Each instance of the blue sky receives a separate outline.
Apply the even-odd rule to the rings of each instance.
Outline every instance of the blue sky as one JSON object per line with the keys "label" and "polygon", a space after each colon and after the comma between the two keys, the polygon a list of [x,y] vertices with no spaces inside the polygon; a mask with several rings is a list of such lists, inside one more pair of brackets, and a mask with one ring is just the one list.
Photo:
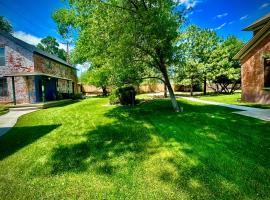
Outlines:
{"label": "blue sky", "polygon": [[[234,35],[246,42],[252,37],[252,33],[242,31],[242,29],[261,17],[270,12],[270,4],[269,0],[174,0],[179,1],[186,7],[192,10],[188,13],[187,20],[188,24],[195,24],[203,28],[209,28],[217,31],[220,36],[226,37],[229,35]],[[61,46],[59,47],[66,49],[66,47],[63,43],[64,41],[57,32],[56,24],[54,22],[51,17],[53,12],[58,9],[66,6],[67,5],[60,0],[0,0],[0,14],[7,18],[12,23],[14,30],[14,36],[36,46],[40,41],[41,39],[49,35],[56,37]],[[86,69],[88,65],[78,65],[76,66],[79,70],[79,74]]]}
{"label": "blue sky", "polygon": [[[192,11],[188,14],[188,22],[196,24],[204,28],[210,28],[217,31],[218,34],[225,37],[229,35],[234,35],[245,41],[250,40],[252,33],[240,31],[246,26],[252,23],[252,22],[270,12],[270,3],[266,0],[190,0],[180,0],[186,7],[192,7]],[[38,43],[40,39],[49,35],[56,37],[60,43],[62,40],[56,30],[56,25],[51,18],[52,13],[57,9],[65,6],[65,4],[60,0],[0,0],[0,15],[4,16],[13,24],[15,37],[16,36],[30,43],[34,44]]]}

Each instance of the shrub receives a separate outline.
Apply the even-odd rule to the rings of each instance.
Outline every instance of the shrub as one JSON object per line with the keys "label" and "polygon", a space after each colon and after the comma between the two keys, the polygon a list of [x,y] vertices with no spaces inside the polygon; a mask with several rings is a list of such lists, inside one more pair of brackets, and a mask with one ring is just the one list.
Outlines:
{"label": "shrub", "polygon": [[109,99],[110,99],[110,104],[115,104],[120,103],[122,105],[135,105],[136,101],[135,100],[136,92],[134,87],[130,85],[128,85],[115,89],[117,90],[113,90]]}
{"label": "shrub", "polygon": [[84,97],[82,93],[75,93],[77,94],[72,94],[71,97],[73,100],[77,100],[84,99]]}
{"label": "shrub", "polygon": [[111,95],[110,93],[109,100],[110,104],[114,105],[120,103],[119,96],[119,90],[118,89],[114,89],[113,91],[112,89]]}

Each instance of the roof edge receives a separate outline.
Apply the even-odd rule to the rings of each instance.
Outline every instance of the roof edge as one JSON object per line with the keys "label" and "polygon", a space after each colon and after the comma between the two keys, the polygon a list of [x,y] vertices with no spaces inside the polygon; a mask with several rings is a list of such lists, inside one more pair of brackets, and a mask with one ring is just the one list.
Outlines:
{"label": "roof edge", "polygon": [[261,36],[266,36],[267,31],[269,31],[268,34],[270,33],[269,29],[270,27],[270,20],[253,38],[245,45],[244,46],[233,58],[234,59],[240,60],[241,59],[248,53],[249,53],[253,47],[259,43],[262,39],[264,39],[265,38]]}
{"label": "roof edge", "polygon": [[265,15],[254,22],[248,26],[243,29],[245,31],[252,31],[258,27],[263,25],[267,23],[268,21],[269,19],[270,21],[270,13],[269,13]]}
{"label": "roof edge", "polygon": [[0,36],[1,34],[4,38],[5,37],[18,45],[24,48],[33,53],[35,52],[36,53],[43,56],[53,60],[66,66],[74,69],[77,70],[77,68],[68,63],[55,55],[48,53],[22,40],[15,37],[11,34],[0,30]]}

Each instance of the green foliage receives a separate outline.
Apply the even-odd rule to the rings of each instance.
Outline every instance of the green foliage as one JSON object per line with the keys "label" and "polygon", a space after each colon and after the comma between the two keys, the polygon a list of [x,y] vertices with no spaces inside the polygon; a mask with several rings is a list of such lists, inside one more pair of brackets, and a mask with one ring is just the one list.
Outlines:
{"label": "green foliage", "polygon": [[54,14],[54,18],[60,28],[66,31],[68,26],[73,26],[78,32],[78,38],[75,51],[75,57],[79,60],[87,61],[97,66],[104,66],[112,68],[111,74],[114,85],[132,84],[137,83],[147,76],[149,71],[155,71],[155,78],[163,78],[169,90],[173,105],[176,110],[179,110],[170,82],[168,75],[168,67],[174,63],[175,45],[175,41],[178,35],[178,31],[183,21],[182,14],[179,9],[175,9],[178,4],[174,0],[152,1],[154,0],[134,1],[121,0],[95,1],[86,1],[74,0],[69,2],[70,6],[68,10],[61,9]]}
{"label": "green foliage", "polygon": [[9,21],[8,21],[2,16],[0,16],[0,30],[8,33],[12,33],[13,28]]}
{"label": "green foliage", "polygon": [[[193,85],[202,82],[205,78],[211,84],[217,84],[222,91],[227,92],[232,92],[237,89],[237,85],[240,81],[240,63],[232,58],[240,49],[243,45],[243,43],[235,37],[231,36],[226,39],[219,38],[215,32],[207,29],[202,29],[194,25],[190,25],[180,36],[178,42],[178,50],[177,54],[178,60],[178,64],[176,67],[176,72],[175,79],[177,83],[184,84],[188,84]],[[231,83],[231,89],[229,91],[228,87]]]}
{"label": "green foliage", "polygon": [[103,91],[103,95],[106,96],[108,92],[107,93],[107,88],[109,85],[111,78],[111,71],[110,69],[105,67],[106,66],[98,67],[91,66],[91,67],[88,71],[84,72],[81,76],[81,79],[82,83],[87,84],[93,85],[97,87],[97,88],[101,88]]}
{"label": "green foliage", "polygon": [[122,105],[135,105],[136,101],[135,96],[136,96],[136,92],[134,86],[130,85],[126,85],[122,87],[120,87],[118,88],[113,90],[112,93],[109,98],[110,102],[110,104],[115,104],[120,103]]}
{"label": "green foliage", "polygon": [[54,55],[55,55],[64,60],[66,60],[66,54],[65,50],[59,48],[59,44],[56,39],[56,38],[50,36],[46,36],[48,37],[42,39],[41,42],[36,46],[42,50]]}
{"label": "green foliage", "polygon": [[[216,49],[212,52],[210,60],[211,60],[211,64],[209,72],[207,74],[209,79],[214,83],[219,86],[220,86],[220,89],[217,89],[218,92],[222,92],[229,93],[233,92],[237,89],[236,84],[240,83],[241,73],[241,66],[239,61],[232,58],[236,55],[236,53],[241,49],[244,44],[244,43],[235,37],[231,36],[226,39],[219,43],[219,44]],[[228,86],[231,85],[231,89],[229,91]]]}
{"label": "green foliage", "polygon": [[120,103],[119,96],[119,91],[116,87],[116,89],[113,89],[109,97],[109,103],[112,105],[119,104]]}
{"label": "green foliage", "polygon": [[71,94],[70,98],[74,100],[81,100],[85,98],[82,93],[77,93],[75,94]]}
{"label": "green foliage", "polygon": [[208,29],[202,29],[194,25],[192,25],[185,29],[181,34],[178,39],[178,50],[177,54],[179,61],[178,65],[176,69],[177,72],[175,78],[177,82],[182,83],[195,84],[196,82],[200,82],[207,73],[211,64],[210,57],[212,52],[216,47],[218,43],[219,39],[215,32]]}

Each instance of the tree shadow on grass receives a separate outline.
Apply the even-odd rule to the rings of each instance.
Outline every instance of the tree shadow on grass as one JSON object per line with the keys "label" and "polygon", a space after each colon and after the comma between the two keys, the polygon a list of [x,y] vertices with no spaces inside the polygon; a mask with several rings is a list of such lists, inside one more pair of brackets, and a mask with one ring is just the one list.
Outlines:
{"label": "tree shadow on grass", "polygon": [[38,126],[20,127],[14,127],[4,135],[0,137],[0,160],[2,160],[18,151],[24,147],[36,141],[45,135],[49,133],[60,126],[61,125],[42,125]]}
{"label": "tree shadow on grass", "polygon": [[150,139],[150,130],[134,120],[132,123],[127,125],[120,123],[114,123],[102,126],[98,126],[95,130],[86,133],[86,140],[77,144],[67,145],[62,145],[54,149],[51,159],[50,164],[52,168],[51,174],[61,174],[65,172],[81,172],[87,170],[89,167],[94,169],[99,174],[113,175],[116,171],[118,169],[124,166],[125,164],[121,166],[117,164],[113,166],[112,161],[122,156],[124,157],[125,163],[131,160],[135,160],[137,161],[143,158],[148,146],[147,144]]}
{"label": "tree shadow on grass", "polygon": [[156,114],[149,118],[153,125],[159,129],[160,136],[164,139],[164,143],[170,147],[178,146],[178,151],[185,155],[188,162],[184,164],[182,159],[177,156],[167,159],[178,171],[180,175],[177,179],[165,177],[169,172],[165,170],[163,175],[159,176],[161,180],[172,183],[194,195],[194,197],[203,199],[212,197],[218,199],[264,198],[269,197],[270,193],[268,189],[270,186],[269,179],[270,177],[269,172],[270,162],[269,158],[270,152],[270,127],[268,122],[238,115],[233,113],[235,110],[208,105],[196,104],[191,105],[185,104],[185,113],[174,115],[169,113],[161,115]]}
{"label": "tree shadow on grass", "polygon": [[[266,198],[269,194],[269,170],[270,163],[269,159],[270,152],[270,128],[269,123],[254,119],[233,114],[234,110],[215,106],[198,104],[184,104],[185,113],[173,113],[169,100],[154,100],[133,108],[117,107],[109,110],[104,116],[114,119],[114,123],[98,126],[94,130],[87,133],[84,141],[76,144],[66,145],[55,148],[49,164],[52,166],[52,174],[61,174],[67,172],[81,172],[94,169],[97,174],[112,176],[122,169],[131,167],[131,163],[137,162],[135,166],[139,166],[144,161],[149,161],[151,166],[158,172],[149,175],[147,171],[144,176],[150,176],[189,194],[191,198],[200,199],[221,199]],[[170,156],[164,157],[163,151],[167,152]],[[159,138],[153,145],[153,137]]]}

